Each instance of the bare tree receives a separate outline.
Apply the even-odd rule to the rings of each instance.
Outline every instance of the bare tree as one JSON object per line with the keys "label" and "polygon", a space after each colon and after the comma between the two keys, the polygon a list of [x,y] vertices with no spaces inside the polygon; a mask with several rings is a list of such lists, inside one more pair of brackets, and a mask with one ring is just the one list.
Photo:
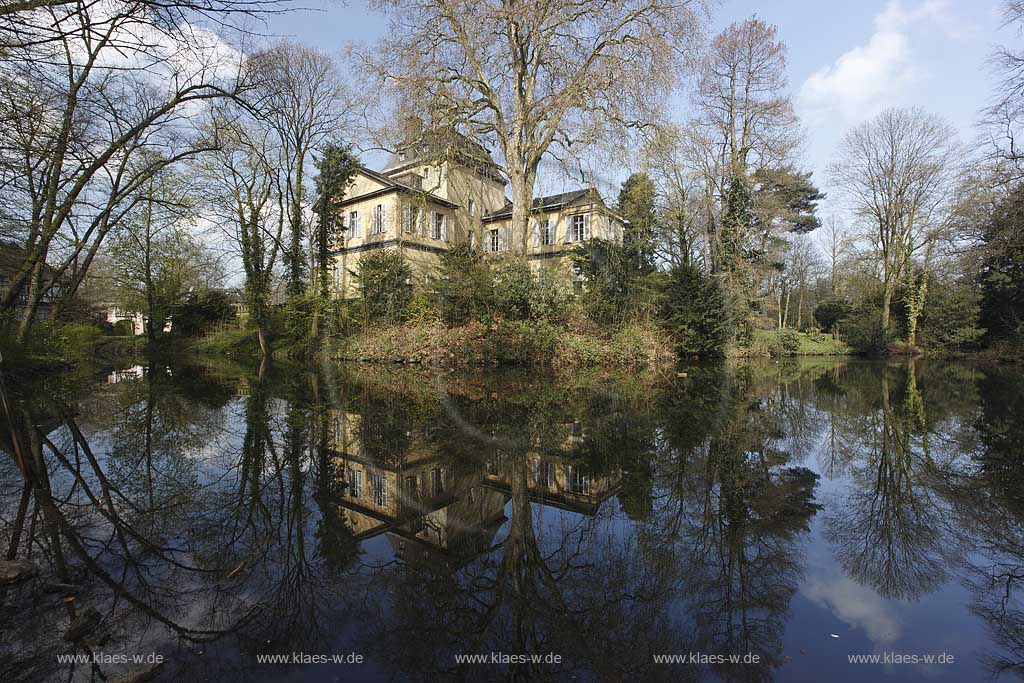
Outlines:
{"label": "bare tree", "polygon": [[853,243],[841,224],[833,214],[826,223],[824,234],[824,247],[828,263],[829,273],[830,294],[834,297],[837,293],[840,265],[849,253]]}
{"label": "bare tree", "polygon": [[[0,127],[8,144],[0,148],[0,193],[3,197],[5,233],[25,245],[25,256],[0,303],[0,310],[11,310],[19,298],[27,299],[17,329],[17,340],[22,341],[49,285],[65,281],[64,300],[74,295],[105,237],[141,198],[140,190],[162,169],[207,150],[193,138],[190,120],[203,103],[240,93],[237,53],[210,42],[210,36],[188,27],[174,27],[156,22],[143,4],[116,1],[93,13],[78,5],[60,5],[39,10],[58,31],[47,40],[7,48],[0,63],[0,83],[5,95],[0,103]],[[49,263],[54,275],[45,281],[43,273]]]}
{"label": "bare tree", "polygon": [[218,138],[217,150],[203,159],[199,169],[209,190],[207,199],[211,214],[231,246],[231,252],[240,259],[244,270],[246,302],[249,308],[249,321],[255,328],[262,355],[268,359],[270,351],[267,336],[276,262],[279,254],[285,251],[282,239],[286,217],[285,196],[277,163],[280,152],[277,138],[265,127],[254,125],[253,120],[230,108],[214,117],[212,134]]}
{"label": "bare tree", "polygon": [[692,131],[686,138],[692,163],[703,172],[707,205],[717,209],[706,217],[712,270],[728,273],[739,294],[747,297],[753,284],[747,257],[758,248],[752,245],[752,176],[756,171],[787,165],[799,141],[798,121],[786,91],[786,47],[778,38],[777,28],[754,17],[730,25],[714,38],[703,60],[693,102],[697,113],[690,123]]}
{"label": "bare tree", "polygon": [[[1008,162],[1000,167],[1004,172],[1003,183],[1021,178],[1024,155],[1019,138],[1021,134],[1020,128],[1024,120],[1024,50],[1001,44],[989,60],[999,77],[991,104],[983,113],[981,123],[982,133],[990,145],[994,157]],[[1003,0],[1003,27],[1013,28],[1019,38],[1024,32],[1024,0]]]}
{"label": "bare tree", "polygon": [[301,295],[305,286],[304,238],[308,233],[311,201],[306,191],[310,173],[310,156],[313,150],[329,138],[340,134],[345,114],[346,95],[335,62],[329,55],[320,50],[289,42],[283,42],[252,57],[247,68],[257,86],[251,105],[268,124],[280,140],[280,169],[283,179],[289,237],[288,248],[285,253],[289,295]]}
{"label": "bare tree", "polygon": [[733,23],[715,37],[703,61],[695,99],[699,113],[697,123],[709,131],[722,160],[722,173],[743,177],[753,168],[774,166],[787,161],[797,143],[798,122],[790,100],[785,93],[787,85],[785,45],[778,39],[776,28],[753,16],[743,22]]}
{"label": "bare tree", "polygon": [[840,145],[837,161],[830,166],[831,179],[845,194],[858,218],[867,225],[880,268],[883,293],[881,319],[882,333],[888,333],[892,299],[900,279],[907,276],[914,256],[922,251],[930,256],[930,247],[946,223],[958,151],[952,128],[941,119],[917,109],[889,109],[848,132]]}
{"label": "bare tree", "polygon": [[393,95],[403,111],[416,114],[434,131],[456,128],[477,142],[493,143],[502,154],[512,193],[512,243],[516,251],[524,254],[528,243],[528,221],[540,162],[549,153],[574,157],[614,131],[633,132],[660,118],[665,98],[682,74],[686,56],[698,34],[700,0],[626,0],[614,3],[590,0],[568,3],[557,0],[376,0],[391,19],[387,37],[358,56],[363,66]]}

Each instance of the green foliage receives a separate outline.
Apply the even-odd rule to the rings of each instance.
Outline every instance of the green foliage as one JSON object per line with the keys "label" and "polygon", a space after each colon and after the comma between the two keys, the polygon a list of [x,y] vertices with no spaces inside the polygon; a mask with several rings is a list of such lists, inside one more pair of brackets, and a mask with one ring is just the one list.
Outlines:
{"label": "green foliage", "polygon": [[881,330],[881,309],[877,301],[873,298],[869,298],[852,308],[849,314],[839,322],[839,328],[845,339],[855,352],[867,355],[879,355],[884,354],[891,340]]}
{"label": "green foliage", "polygon": [[661,323],[671,336],[679,356],[723,356],[725,344],[732,332],[732,322],[726,298],[715,277],[705,277],[695,266],[684,265],[669,271],[661,282],[659,307]]}
{"label": "green foliage", "polygon": [[621,186],[618,201],[618,211],[627,221],[623,236],[623,246],[639,269],[646,272],[653,270],[655,259],[654,249],[656,220],[655,205],[656,190],[653,181],[646,173],[633,173]]}
{"label": "green foliage", "polygon": [[511,320],[525,320],[531,318],[530,303],[531,294],[534,287],[534,279],[528,264],[524,259],[513,257],[508,257],[497,260],[493,268],[494,294],[494,301],[502,317]]}
{"label": "green foliage", "polygon": [[570,291],[564,277],[553,269],[543,268],[536,273],[529,298],[530,315],[534,319],[559,320],[565,317],[571,298]]}
{"label": "green foliage", "polygon": [[583,277],[585,284],[582,300],[589,318],[602,325],[616,325],[649,311],[652,305],[652,293],[645,275],[646,270],[639,265],[634,250],[628,245],[620,245],[608,240],[595,238],[583,243],[576,248],[572,256],[574,266]]}
{"label": "green foliage", "polygon": [[311,341],[311,323],[314,309],[318,302],[316,295],[306,293],[288,296],[284,304],[281,308],[279,317],[281,334],[288,344],[296,350],[304,349]]}
{"label": "green foliage", "polygon": [[179,337],[191,337],[198,336],[204,333],[215,324],[233,319],[235,314],[228,295],[224,292],[219,290],[208,290],[195,293],[190,293],[186,296],[184,301],[171,308],[170,315],[172,322],[172,335]]}
{"label": "green foliage", "polygon": [[438,313],[442,321],[449,325],[459,325],[474,319],[486,322],[492,319],[495,309],[493,277],[490,266],[478,251],[465,245],[455,245],[441,256],[440,263],[439,276],[435,284],[435,293]]}
{"label": "green foliage", "polygon": [[753,220],[751,191],[747,179],[741,176],[732,176],[726,191],[720,224],[720,233],[717,240],[717,264],[719,269],[729,272],[737,271],[746,253],[746,246]]}
{"label": "green foliage", "polygon": [[786,356],[796,355],[800,349],[800,335],[796,330],[790,329],[781,329],[776,332],[774,343],[770,349],[771,355]]}
{"label": "green foliage", "polygon": [[238,358],[260,357],[260,350],[256,330],[248,327],[226,327],[199,339],[195,344],[195,350],[213,355]]}
{"label": "green foliage", "polygon": [[82,362],[94,359],[98,347],[103,339],[102,330],[97,326],[79,323],[65,323],[49,320],[36,323],[30,329],[29,337],[26,342],[26,348],[31,349],[38,355],[74,362]]}
{"label": "green foliage", "polygon": [[118,320],[112,327],[112,334],[115,336],[134,336],[134,328],[132,322],[129,320]]}
{"label": "green foliage", "polygon": [[340,214],[335,205],[344,197],[352,183],[358,170],[362,166],[350,146],[331,142],[324,145],[316,161],[318,172],[315,182],[317,198],[314,204],[314,210],[317,220],[313,236],[313,243],[316,249],[318,270],[315,290],[325,302],[329,297],[329,264],[331,250],[336,246],[340,225]]}
{"label": "green foliage", "polygon": [[417,325],[431,324],[438,321],[439,317],[435,299],[424,287],[416,288],[409,303],[405,318],[410,324]]}
{"label": "green foliage", "polygon": [[494,302],[501,317],[511,320],[525,320],[556,319],[562,317],[569,297],[567,288],[562,279],[549,270],[542,270],[534,274],[525,260],[518,258],[505,258],[497,261],[493,268],[493,282]]}
{"label": "green foliage", "polygon": [[412,271],[399,251],[389,249],[367,253],[359,262],[357,276],[360,290],[365,322],[371,324],[375,323],[396,324],[402,322],[412,296]]}
{"label": "green foliage", "polygon": [[845,300],[838,298],[830,298],[824,300],[816,306],[813,313],[813,317],[825,332],[832,332],[838,323],[852,313],[852,307]]}
{"label": "green foliage", "polygon": [[781,222],[790,231],[800,233],[808,233],[820,227],[820,221],[816,214],[817,203],[826,197],[811,181],[811,172],[802,173],[789,166],[774,168],[762,168],[755,172],[752,178],[756,190],[754,194],[755,212],[756,220],[761,230],[768,230]]}
{"label": "green foliage", "polygon": [[929,288],[919,323],[919,336],[922,344],[929,350],[950,351],[957,351],[976,347],[985,332],[979,325],[981,295],[973,285],[965,283],[946,283],[939,280],[933,280]]}
{"label": "green foliage", "polygon": [[982,238],[984,245],[982,251],[984,260],[979,278],[982,286],[981,313],[980,323],[986,329],[990,341],[1007,340],[1014,344],[1024,343],[1024,183],[1013,190],[996,209],[983,230]]}

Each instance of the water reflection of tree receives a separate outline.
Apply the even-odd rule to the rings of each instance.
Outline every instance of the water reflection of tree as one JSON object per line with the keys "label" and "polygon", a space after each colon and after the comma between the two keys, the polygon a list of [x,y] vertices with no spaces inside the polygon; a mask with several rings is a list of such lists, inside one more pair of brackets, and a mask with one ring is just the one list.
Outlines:
{"label": "water reflection of tree", "polygon": [[[284,402],[269,392],[282,384],[264,376],[266,368],[248,382],[249,390],[241,402],[228,402],[232,392],[222,388],[197,396],[195,378],[151,366],[139,382],[109,386],[85,396],[58,397],[43,407],[38,401],[19,401],[16,412],[20,438],[28,450],[34,510],[11,543],[12,553],[49,564],[57,580],[83,584],[77,589],[79,611],[94,605],[105,617],[91,637],[110,630],[116,647],[166,647],[172,642],[199,643],[234,635],[248,650],[333,640],[333,616],[326,596],[337,592],[334,577],[325,575],[316,544],[305,542],[314,512],[311,506],[322,440],[315,378]],[[33,649],[61,651],[65,646],[59,639],[69,619],[62,609],[50,608],[25,619],[34,630]],[[39,660],[57,666],[50,653]],[[297,401],[297,397],[313,395],[314,400]],[[217,666],[233,667],[229,658]],[[103,425],[95,434],[89,425]]]}
{"label": "water reflection of tree", "polygon": [[826,535],[845,571],[854,579],[870,586],[885,597],[912,599],[933,591],[946,580],[946,567],[958,551],[946,532],[945,507],[930,485],[934,462],[929,440],[936,416],[929,422],[914,363],[902,366],[864,367],[846,379],[848,404],[840,415],[844,459],[851,483],[826,514]]}
{"label": "water reflection of tree", "polygon": [[[509,517],[500,536],[436,556],[410,545],[399,562],[381,567],[370,585],[388,598],[362,613],[369,628],[362,646],[403,674],[432,681],[440,676],[495,675],[495,668],[464,669],[455,663],[455,652],[559,653],[562,663],[523,664],[500,669],[502,677],[552,679],[573,674],[603,678],[670,677],[668,670],[656,671],[649,653],[679,651],[666,606],[677,588],[676,573],[669,562],[653,567],[637,561],[636,541],[616,532],[606,505],[594,518],[577,512],[559,512],[534,497],[530,458],[557,458],[597,481],[618,471],[637,444],[652,442],[652,433],[622,395],[609,391],[526,387],[512,380],[478,396],[447,394],[442,415],[416,406],[408,410],[423,417],[422,429],[410,429],[445,454],[452,469],[463,473],[457,494],[467,509],[476,508],[482,518],[490,515],[473,500],[501,505],[491,481],[507,494]],[[457,524],[471,527],[474,520],[461,518]],[[445,510],[451,525],[455,505]],[[483,518],[475,523],[484,532]]]}
{"label": "water reflection of tree", "polygon": [[964,456],[943,464],[936,479],[936,487],[952,505],[956,528],[962,536],[962,546],[971,550],[962,554],[963,581],[972,595],[971,610],[984,620],[994,645],[982,658],[994,673],[1013,673],[1024,679],[1024,510],[1024,496],[1021,492],[1021,483],[1024,479],[1024,462],[1021,458],[1021,445],[1024,441],[1024,387],[1020,373],[1000,368],[988,371],[978,383],[981,408],[972,424],[977,440],[975,447]]}
{"label": "water reflection of tree", "polygon": [[761,384],[752,372],[717,369],[696,369],[690,378],[662,403],[666,408],[653,483],[654,507],[639,540],[647,554],[664,554],[666,540],[679,566],[677,570],[686,592],[680,597],[693,623],[695,649],[707,653],[756,653],[761,657],[758,665],[720,665],[713,667],[722,677],[739,680],[771,680],[771,670],[781,664],[781,639],[790,602],[801,574],[801,539],[818,507],[813,501],[817,477],[807,469],[791,466],[790,454],[780,448],[785,432],[781,425],[811,412],[792,406],[789,399],[774,394],[773,384]]}

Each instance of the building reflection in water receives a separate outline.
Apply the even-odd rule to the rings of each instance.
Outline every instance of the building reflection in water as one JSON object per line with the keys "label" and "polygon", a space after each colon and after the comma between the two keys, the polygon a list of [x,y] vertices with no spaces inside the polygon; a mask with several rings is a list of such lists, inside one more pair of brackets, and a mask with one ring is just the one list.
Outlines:
{"label": "building reflection in water", "polygon": [[[374,459],[361,444],[362,415],[333,409],[331,415],[330,457],[335,461],[333,469],[340,481],[337,501],[344,510],[342,518],[355,538],[361,541],[386,533],[401,560],[440,559],[450,567],[492,549],[495,535],[508,518],[504,512],[512,497],[513,471],[521,459],[490,458],[457,469],[432,445],[411,435],[405,451]],[[590,516],[595,515],[602,503],[617,493],[624,477],[620,466],[594,475],[571,451],[583,436],[579,421],[559,426],[565,434],[560,451],[526,452],[528,498],[532,503]]]}

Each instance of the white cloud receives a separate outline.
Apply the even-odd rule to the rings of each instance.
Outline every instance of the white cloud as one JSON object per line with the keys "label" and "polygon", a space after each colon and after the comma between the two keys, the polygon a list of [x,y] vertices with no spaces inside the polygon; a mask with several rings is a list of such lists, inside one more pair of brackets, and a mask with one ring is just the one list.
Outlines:
{"label": "white cloud", "polygon": [[911,44],[912,36],[918,32],[939,32],[947,39],[959,41],[968,39],[977,30],[975,25],[953,14],[947,0],[927,0],[909,8],[897,0],[892,0],[874,20],[874,31],[866,44],[856,46],[841,55],[832,63],[813,72],[802,85],[798,97],[798,103],[804,116],[813,122],[831,121],[849,125],[860,121],[887,107],[899,104],[902,97],[919,76],[919,70],[913,62]]}
{"label": "white cloud", "polygon": [[873,591],[843,576],[836,578],[813,577],[801,587],[801,592],[814,603],[827,608],[839,619],[851,627],[863,629],[868,639],[877,646],[890,644],[896,642],[902,634],[902,628],[897,616],[891,613],[889,605]]}

